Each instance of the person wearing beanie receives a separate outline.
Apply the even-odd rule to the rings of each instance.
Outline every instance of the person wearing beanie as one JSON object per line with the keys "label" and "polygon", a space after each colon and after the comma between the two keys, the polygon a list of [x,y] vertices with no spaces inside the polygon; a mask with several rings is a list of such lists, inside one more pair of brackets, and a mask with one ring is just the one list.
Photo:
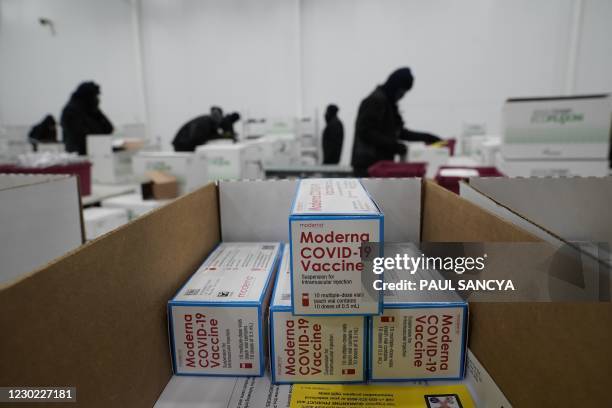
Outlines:
{"label": "person wearing beanie", "polygon": [[76,152],[80,155],[86,155],[86,139],[87,135],[104,134],[111,134],[113,131],[113,125],[100,109],[99,104],[100,87],[95,82],[82,82],[72,94],[61,115],[61,124],[63,132],[63,142],[65,143],[67,152]]}
{"label": "person wearing beanie", "polygon": [[325,114],[326,125],[323,131],[322,137],[323,157],[323,164],[338,164],[340,160],[342,149],[344,134],[343,124],[338,117],[339,108],[333,104],[327,106]]}
{"label": "person wearing beanie", "polygon": [[205,144],[210,140],[224,138],[221,126],[224,118],[222,108],[215,106],[211,107],[209,115],[202,115],[192,119],[183,125],[177,133],[172,143],[175,151],[180,152],[194,152],[197,146]]}
{"label": "person wearing beanie", "polygon": [[385,83],[379,86],[367,97],[360,104],[356,121],[354,142],[351,162],[356,177],[368,177],[367,168],[381,160],[393,160],[396,154],[406,155],[406,146],[398,140],[423,141],[428,144],[436,142],[441,138],[426,133],[416,132],[406,129],[398,108],[397,104],[412,87],[415,80],[409,67],[404,67],[396,70],[388,78]]}

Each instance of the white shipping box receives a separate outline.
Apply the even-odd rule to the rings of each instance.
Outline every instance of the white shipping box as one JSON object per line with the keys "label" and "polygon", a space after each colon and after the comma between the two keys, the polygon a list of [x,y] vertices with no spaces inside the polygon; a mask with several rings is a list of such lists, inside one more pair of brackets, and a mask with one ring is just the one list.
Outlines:
{"label": "white shipping box", "polygon": [[345,383],[362,382],[366,381],[365,354],[366,350],[367,318],[363,316],[293,316],[291,309],[291,283],[290,252],[288,246],[285,246],[270,307],[270,363],[273,382],[277,384],[306,383]]}
{"label": "white shipping box", "polygon": [[280,243],[221,243],[168,304],[169,325],[173,366],[175,374],[192,375],[260,376],[264,374],[266,362],[267,338],[266,314],[281,248]]}
{"label": "white shipping box", "polygon": [[92,172],[91,176],[93,181],[99,183],[119,183],[128,181],[132,175],[132,160],[133,152],[127,151],[121,151],[113,152],[113,135],[88,135],[86,140],[87,146],[87,154],[92,164]]}
{"label": "white shipping box", "polygon": [[[448,380],[461,379],[464,375],[467,340],[468,305],[456,293],[447,291],[433,292],[417,290],[386,290],[384,294],[384,308],[382,316],[371,316],[370,325],[369,379],[373,381],[395,381],[443,379]],[[406,270],[386,269],[385,277],[386,283],[398,283],[405,280],[418,282],[420,280],[444,279],[437,271],[420,269],[413,274]],[[395,244],[384,249],[387,257],[407,254],[413,258],[421,255],[412,244]]]}
{"label": "white shipping box", "polygon": [[85,225],[85,234],[87,240],[92,240],[113,230],[125,224],[129,221],[128,216],[128,212],[126,209],[118,208],[107,208],[93,207],[89,208],[83,209],[83,217]]}
{"label": "white shipping box", "polygon": [[407,162],[422,162],[427,163],[426,172],[426,177],[432,179],[434,178],[440,166],[446,165],[448,163],[450,156],[450,149],[445,146],[428,146],[421,142],[404,142],[407,147]]}
{"label": "white shipping box", "polygon": [[101,206],[105,208],[116,208],[127,209],[129,221],[135,219],[171,201],[172,200],[143,200],[140,193],[133,193],[110,198],[101,201]]}
{"label": "white shipping box", "polygon": [[208,165],[205,156],[198,156],[191,152],[174,152],[170,151],[156,152],[141,151],[133,157],[133,168],[135,176],[143,176],[148,172],[154,170],[161,171],[176,177],[179,185],[179,193],[182,195],[196,190],[209,182],[208,173]]}
{"label": "white shipping box", "polygon": [[362,259],[370,255],[364,251],[372,249],[363,243],[382,243],[379,247],[382,251],[384,218],[381,211],[358,179],[304,179],[299,182],[289,220],[289,232],[291,245],[292,293],[293,313],[299,315],[366,315],[379,314],[382,309],[382,298],[379,292],[374,290],[372,285],[375,275],[366,266]]}
{"label": "white shipping box", "polygon": [[503,110],[503,144],[501,150],[504,159],[568,159],[572,160],[591,159],[606,160],[608,156],[612,115],[612,98],[607,94],[566,97],[518,98],[508,99]]}
{"label": "white shipping box", "polygon": [[297,162],[300,155],[298,142],[294,134],[268,134],[261,137],[247,141],[246,143],[257,146],[257,156],[264,166],[289,166]]}
{"label": "white shipping box", "polygon": [[207,164],[207,176],[210,181],[225,180],[250,179],[258,179],[263,178],[263,168],[259,154],[259,150],[255,145],[248,143],[208,143],[196,148],[196,156],[198,160],[205,160]]}

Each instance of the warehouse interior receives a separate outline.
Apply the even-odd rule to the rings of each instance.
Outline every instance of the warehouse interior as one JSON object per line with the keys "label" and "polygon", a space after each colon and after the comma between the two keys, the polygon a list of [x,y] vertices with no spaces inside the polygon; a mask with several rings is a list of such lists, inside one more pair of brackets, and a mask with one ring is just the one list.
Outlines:
{"label": "warehouse interior", "polygon": [[[0,376],[0,406],[17,402],[75,402],[79,406],[205,407],[209,408],[350,406],[461,407],[586,406],[606,398],[612,375],[611,279],[612,121],[612,2],[605,0],[485,1],[339,0],[0,0],[0,311]],[[555,405],[545,396],[564,390]]]}

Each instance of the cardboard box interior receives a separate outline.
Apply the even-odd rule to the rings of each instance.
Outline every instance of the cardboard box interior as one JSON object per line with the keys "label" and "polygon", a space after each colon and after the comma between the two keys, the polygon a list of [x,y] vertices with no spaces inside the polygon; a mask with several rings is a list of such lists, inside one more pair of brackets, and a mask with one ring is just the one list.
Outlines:
{"label": "cardboard box interior", "polygon": [[[293,181],[261,181],[257,182],[227,182],[206,186],[74,251],[24,279],[0,291],[0,332],[11,334],[0,338],[0,385],[76,385],[78,405],[149,407],[153,405],[172,375],[167,335],[166,304],[220,240],[286,240],[289,209],[295,186]],[[610,384],[612,312],[609,304],[534,304],[476,303],[471,306],[470,347],[514,406],[548,406],[551,393],[564,390],[565,405],[589,406],[608,397],[604,384]],[[400,179],[394,180],[366,180],[365,184],[382,208],[386,218],[385,238],[389,241],[418,240],[422,222],[422,239],[426,241],[536,241],[534,236],[432,183]]]}

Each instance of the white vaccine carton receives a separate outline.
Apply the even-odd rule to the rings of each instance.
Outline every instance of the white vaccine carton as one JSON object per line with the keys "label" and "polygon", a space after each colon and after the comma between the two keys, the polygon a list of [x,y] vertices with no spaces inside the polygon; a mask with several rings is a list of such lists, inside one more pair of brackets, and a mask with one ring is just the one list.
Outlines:
{"label": "white vaccine carton", "polygon": [[364,382],[366,378],[366,366],[367,316],[293,316],[291,308],[290,250],[285,247],[270,307],[270,363],[273,383],[278,384],[309,383],[347,383]]}
{"label": "white vaccine carton", "polygon": [[175,375],[260,376],[264,374],[266,363],[267,340],[266,313],[273,285],[274,276],[281,251],[281,243],[221,243],[168,304],[169,326],[173,367]]}
{"label": "white vaccine carton", "polygon": [[299,182],[289,220],[289,230],[291,254],[292,300],[293,313],[297,315],[371,315],[380,314],[382,310],[382,298],[380,293],[373,289],[372,282],[377,278],[362,260],[362,254],[369,258],[372,246],[362,246],[363,242],[381,243],[377,248],[382,251],[384,217],[380,210],[358,179],[304,179]]}
{"label": "white vaccine carton", "polygon": [[[460,379],[464,377],[468,319],[468,304],[455,292],[438,292],[396,290],[384,292],[384,309],[382,315],[371,317],[369,327],[369,380],[376,381],[451,380]],[[385,282],[390,283],[405,280],[418,280],[444,279],[436,270],[419,270],[413,275],[404,270],[386,270]],[[411,244],[396,244],[385,247],[385,256],[393,256],[406,253],[412,256],[420,256],[420,252]]]}

